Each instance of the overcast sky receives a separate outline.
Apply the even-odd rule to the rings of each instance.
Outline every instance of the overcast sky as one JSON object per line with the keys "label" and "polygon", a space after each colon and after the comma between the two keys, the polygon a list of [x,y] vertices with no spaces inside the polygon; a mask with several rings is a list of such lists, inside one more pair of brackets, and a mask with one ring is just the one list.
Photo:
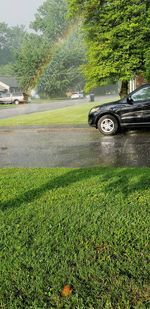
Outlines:
{"label": "overcast sky", "polygon": [[23,24],[28,27],[30,23],[30,22],[34,20],[34,14],[36,13],[37,9],[44,1],[45,0],[0,0],[0,22],[6,22],[9,26],[13,26]]}

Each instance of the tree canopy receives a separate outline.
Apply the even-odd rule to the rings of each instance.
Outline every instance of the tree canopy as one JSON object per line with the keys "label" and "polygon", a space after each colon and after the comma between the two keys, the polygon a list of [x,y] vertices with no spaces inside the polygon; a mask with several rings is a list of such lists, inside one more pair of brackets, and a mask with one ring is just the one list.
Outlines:
{"label": "tree canopy", "polygon": [[21,26],[9,27],[6,23],[2,22],[1,24],[0,22],[0,73],[5,75],[6,74],[11,74],[13,70],[13,68],[12,67],[14,63],[16,58],[16,54],[19,49],[21,45],[26,32],[24,26]]}
{"label": "tree canopy", "polygon": [[85,81],[82,74],[81,75],[80,67],[85,61],[85,48],[83,44],[83,40],[82,35],[80,32],[80,28],[76,28],[76,31],[74,31],[70,35],[64,42],[60,49],[57,50],[49,64],[46,70],[42,76],[38,85],[40,92],[45,93],[51,96],[60,95],[65,95],[65,91],[75,91],[83,89],[85,84]]}
{"label": "tree canopy", "polygon": [[53,42],[63,37],[64,35],[64,31],[68,28],[69,22],[67,18],[66,19],[67,14],[67,10],[68,10],[66,1],[64,0],[46,0],[38,9],[36,14],[35,15],[35,19],[31,24],[31,28],[37,33],[41,33],[49,42]]}
{"label": "tree canopy", "polygon": [[68,0],[70,11],[72,15],[81,15],[84,21],[84,30],[88,47],[88,62],[84,70],[87,81],[87,88],[89,89],[106,83],[110,80],[114,81],[118,80],[127,81],[139,74],[145,73],[149,57],[148,52],[150,49],[150,0],[90,0]]}
{"label": "tree canopy", "polygon": [[18,50],[17,59],[14,68],[19,82],[21,87],[26,91],[30,90],[34,87],[38,80],[42,71],[43,66],[47,63],[50,57],[49,45],[48,44],[42,37],[37,35],[38,34],[29,33],[31,34],[27,34],[23,42],[19,51]]}
{"label": "tree canopy", "polygon": [[33,88],[35,85],[43,93],[50,95],[61,95],[68,91],[70,88],[77,87],[84,84],[84,78],[79,68],[85,61],[85,49],[82,37],[79,30],[80,26],[73,23],[67,17],[68,6],[65,0],[47,0],[39,8],[34,20],[31,24],[31,28],[35,32],[27,35],[18,54],[15,71],[20,81],[21,86],[26,90]]}

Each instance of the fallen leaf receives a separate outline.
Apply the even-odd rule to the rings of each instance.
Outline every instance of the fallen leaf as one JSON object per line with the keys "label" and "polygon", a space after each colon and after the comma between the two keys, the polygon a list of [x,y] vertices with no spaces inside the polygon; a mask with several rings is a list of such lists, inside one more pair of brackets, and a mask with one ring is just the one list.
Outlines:
{"label": "fallen leaf", "polygon": [[65,285],[62,290],[61,292],[61,296],[64,297],[70,296],[71,295],[73,291],[73,287],[70,285]]}

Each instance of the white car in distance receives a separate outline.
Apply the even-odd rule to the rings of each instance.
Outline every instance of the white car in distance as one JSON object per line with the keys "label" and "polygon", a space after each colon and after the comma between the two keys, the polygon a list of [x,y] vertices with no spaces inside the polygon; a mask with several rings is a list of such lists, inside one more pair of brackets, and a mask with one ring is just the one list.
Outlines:
{"label": "white car in distance", "polygon": [[7,92],[2,93],[1,91],[0,96],[0,103],[3,104],[13,104],[13,103],[17,105],[17,104],[24,103],[29,103],[29,99],[28,96],[22,93],[13,93],[15,94]]}
{"label": "white car in distance", "polygon": [[83,99],[84,98],[84,94],[79,92],[74,92],[73,94],[72,92],[71,99]]}

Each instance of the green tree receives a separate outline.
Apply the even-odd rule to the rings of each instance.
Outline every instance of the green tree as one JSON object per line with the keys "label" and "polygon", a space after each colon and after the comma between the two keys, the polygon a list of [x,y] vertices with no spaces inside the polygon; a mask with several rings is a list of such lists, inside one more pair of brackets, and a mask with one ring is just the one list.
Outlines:
{"label": "green tree", "polygon": [[18,51],[16,63],[14,68],[19,81],[20,85],[24,90],[25,91],[27,91],[33,88],[38,81],[40,76],[42,73],[43,68],[48,62],[50,55],[49,46],[48,44],[42,37],[32,33],[33,34],[27,34],[25,38],[19,51]]}
{"label": "green tree", "polygon": [[85,61],[85,48],[83,42],[82,34],[80,32],[80,27],[76,31],[71,34],[61,47],[54,55],[46,70],[41,78],[39,83],[38,88],[40,92],[45,93],[50,96],[65,95],[67,91],[71,91],[80,90],[84,88],[85,82],[83,75],[81,72],[80,67]]}
{"label": "green tree", "polygon": [[59,45],[59,41],[61,40],[63,35],[66,30],[67,26],[66,15],[66,2],[63,0],[56,1],[54,0],[46,0],[39,8],[34,20],[31,24],[31,29],[34,30],[34,33],[27,34],[24,40],[20,50],[17,56],[17,60],[15,68],[16,73],[21,86],[27,91],[35,87],[39,82],[40,77],[42,76],[52,58],[52,56],[57,50]]}
{"label": "green tree", "polygon": [[93,88],[99,85],[105,84],[109,81],[117,81],[118,79],[122,81],[122,87],[121,96],[127,91],[128,81],[137,75],[146,72],[146,54],[150,47],[150,0],[90,0],[83,1],[77,0],[68,0],[70,8],[71,14],[81,15],[84,21],[84,28],[88,49],[88,62],[84,70],[87,81],[87,89]]}
{"label": "green tree", "polygon": [[50,95],[57,95],[64,94],[69,89],[73,87],[73,83],[78,86],[84,84],[84,79],[79,69],[80,64],[85,63],[85,48],[78,24],[76,25],[72,25],[72,21],[68,21],[67,16],[67,8],[65,0],[47,0],[38,10],[35,21],[31,25],[32,29],[37,32],[27,35],[18,54],[16,66],[15,70],[21,85],[26,91],[38,85],[41,92]]}
{"label": "green tree", "polygon": [[21,45],[26,32],[24,26],[20,26],[10,27],[5,23],[0,23],[0,73],[5,75],[8,74],[12,74],[13,70],[13,65],[16,59],[16,54],[19,49]]}
{"label": "green tree", "polygon": [[13,64],[9,63],[11,64],[0,65],[0,75],[3,76],[8,76],[6,75],[13,76],[14,74],[14,68]]}
{"label": "green tree", "polygon": [[40,6],[36,14],[35,15],[35,19],[31,24],[31,28],[36,31],[34,32],[41,33],[49,42],[53,42],[57,40],[64,37],[64,33],[66,29],[67,30],[69,23],[68,19],[66,18],[67,14],[67,10],[68,10],[66,1],[64,0],[47,0]]}
{"label": "green tree", "polygon": [[11,50],[11,47],[9,45],[10,41],[9,43],[9,30],[10,30],[7,25],[8,24],[2,23],[0,23],[0,65],[4,65],[9,63],[13,61],[14,59],[13,54]]}

